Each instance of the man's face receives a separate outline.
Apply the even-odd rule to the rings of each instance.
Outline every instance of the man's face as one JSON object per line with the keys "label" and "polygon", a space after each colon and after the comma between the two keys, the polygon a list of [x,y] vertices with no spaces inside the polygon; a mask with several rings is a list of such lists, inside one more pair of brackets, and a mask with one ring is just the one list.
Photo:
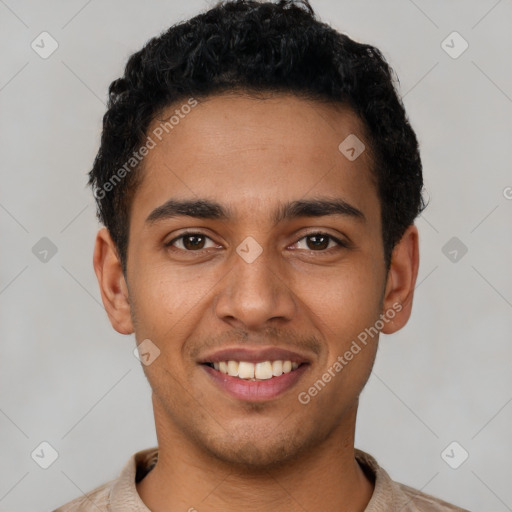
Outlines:
{"label": "man's face", "polygon": [[[347,352],[360,333],[379,319],[386,284],[379,201],[370,170],[368,150],[351,162],[337,147],[352,133],[364,142],[361,124],[351,111],[286,95],[264,100],[225,95],[208,98],[193,109],[162,139],[144,160],[143,180],[132,205],[128,255],[127,280],[132,318],[138,344],[149,338],[161,354],[144,369],[151,386],[159,434],[182,440],[223,461],[256,467],[286,461],[319,445],[323,440],[354,423],[358,397],[370,373],[377,346],[377,337],[372,339],[306,404],[298,400],[299,393],[305,392]],[[288,360],[301,366],[288,373],[256,381],[225,375],[212,364],[230,360],[261,363],[257,375],[268,376],[269,362]],[[277,218],[291,202],[316,200],[344,202],[354,210],[317,216],[297,209]],[[196,217],[170,214],[171,208],[160,208],[169,201],[210,201],[225,210],[226,216],[206,215],[207,207]],[[174,105],[161,117],[167,119],[179,106]],[[149,136],[162,120],[154,121],[148,132]],[[272,366],[279,375],[279,362]],[[241,365],[250,373],[253,366]]]}

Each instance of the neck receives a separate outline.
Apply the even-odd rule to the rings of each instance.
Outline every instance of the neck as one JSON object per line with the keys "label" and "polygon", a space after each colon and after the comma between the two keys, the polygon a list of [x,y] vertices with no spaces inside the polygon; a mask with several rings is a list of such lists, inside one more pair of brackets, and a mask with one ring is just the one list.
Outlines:
{"label": "neck", "polygon": [[199,511],[203,512],[223,511],[227,512],[243,510],[250,512],[265,510],[272,507],[284,512],[291,512],[301,508],[311,512],[327,510],[352,511],[364,511],[373,493],[373,485],[355,460],[354,439],[357,404],[340,427],[322,443],[304,451],[297,459],[274,467],[256,470],[228,465],[197,448],[191,441],[156,418],[159,450],[158,461],[154,468],[137,486],[137,491],[142,500],[152,512]]}

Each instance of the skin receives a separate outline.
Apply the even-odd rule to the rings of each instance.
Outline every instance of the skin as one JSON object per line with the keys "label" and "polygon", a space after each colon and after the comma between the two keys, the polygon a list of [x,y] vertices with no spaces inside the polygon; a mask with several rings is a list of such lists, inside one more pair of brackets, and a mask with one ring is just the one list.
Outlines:
{"label": "skin", "polygon": [[[262,100],[243,95],[225,94],[204,99],[145,157],[142,182],[132,204],[126,277],[107,229],[102,228],[97,236],[93,261],[103,301],[113,327],[122,334],[135,334],[138,343],[149,338],[161,351],[152,364],[143,367],[151,388],[160,457],[156,466],[136,488],[141,498],[153,512],[170,512],[195,508],[200,511],[264,511],[271,507],[283,511],[365,510],[375,487],[354,459],[354,434],[359,396],[371,372],[377,348],[377,335],[305,406],[296,397],[318,380],[364,329],[375,324],[381,314],[401,303],[401,310],[381,329],[386,335],[401,329],[409,319],[419,262],[417,228],[412,224],[394,249],[389,273],[385,270],[379,201],[372,175],[369,149],[352,163],[339,152],[338,145],[350,134],[366,139],[360,120],[347,108],[280,94]],[[218,388],[197,361],[207,351],[230,346],[296,348],[311,361],[299,382],[276,398],[258,403],[234,399]],[[272,213],[282,202],[316,198],[340,198],[364,213],[365,221],[348,215],[307,216],[274,223]],[[230,219],[201,219],[182,216],[149,223],[145,221],[152,211],[170,199],[213,199],[232,212]],[[235,250],[250,235],[264,250],[250,265]],[[202,234],[198,250],[190,238],[174,241],[174,249],[164,246],[187,230]],[[333,241],[312,236],[320,231],[348,243],[345,248]],[[173,115],[174,105],[161,117]],[[161,122],[155,120],[148,133]]]}

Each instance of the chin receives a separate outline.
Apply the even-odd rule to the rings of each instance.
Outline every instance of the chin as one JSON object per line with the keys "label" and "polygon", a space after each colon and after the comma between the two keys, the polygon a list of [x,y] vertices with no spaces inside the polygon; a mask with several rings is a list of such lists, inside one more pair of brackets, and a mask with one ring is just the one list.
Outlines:
{"label": "chin", "polygon": [[275,429],[270,429],[266,432],[257,432],[252,429],[248,429],[243,433],[239,430],[233,435],[226,433],[220,438],[214,439],[210,438],[203,448],[220,462],[228,465],[238,467],[239,471],[252,472],[266,471],[291,463],[302,454],[315,442],[309,441],[298,436],[298,432],[287,432],[279,431],[279,427]]}

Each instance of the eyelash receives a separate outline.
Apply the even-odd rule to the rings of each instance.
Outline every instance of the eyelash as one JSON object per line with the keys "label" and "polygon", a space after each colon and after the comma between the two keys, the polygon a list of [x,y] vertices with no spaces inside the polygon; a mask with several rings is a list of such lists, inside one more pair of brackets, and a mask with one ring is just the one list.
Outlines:
{"label": "eyelash", "polygon": [[[172,247],[175,242],[183,239],[190,236],[197,236],[212,240],[210,239],[212,238],[200,232],[189,231],[191,232],[185,232],[165,244],[165,247],[185,252],[192,253],[196,252],[198,253],[207,249],[200,249],[196,251],[191,250],[174,248]],[[349,248],[349,244],[341,240],[334,236],[324,232],[312,232],[298,239],[296,243],[306,238],[315,237],[326,237],[335,242],[339,246],[335,249],[345,248]],[[309,252],[316,252],[325,253],[333,249],[333,248],[315,251],[310,249]]]}

